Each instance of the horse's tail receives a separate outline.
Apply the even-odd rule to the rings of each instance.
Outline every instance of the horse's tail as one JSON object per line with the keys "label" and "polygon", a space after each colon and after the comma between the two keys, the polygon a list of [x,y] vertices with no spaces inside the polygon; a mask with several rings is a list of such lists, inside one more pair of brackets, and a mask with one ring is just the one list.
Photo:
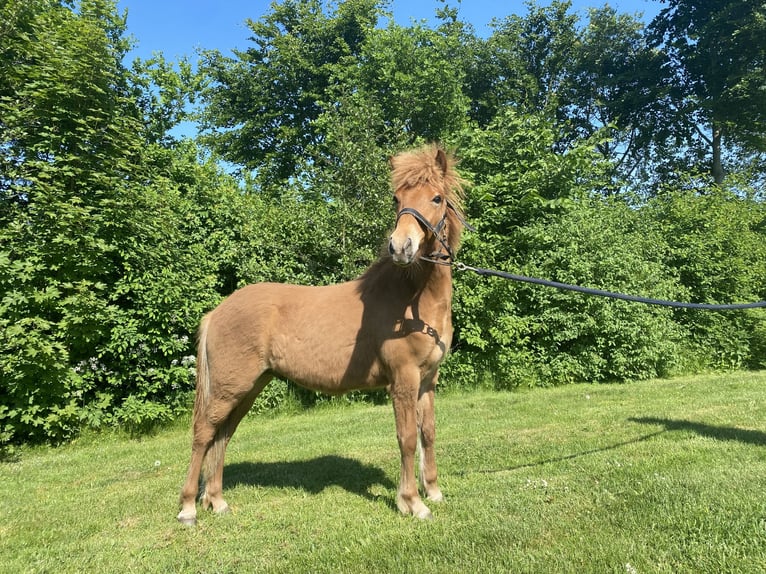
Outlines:
{"label": "horse's tail", "polygon": [[210,397],[210,376],[207,353],[207,336],[210,319],[210,313],[203,318],[198,333],[196,376],[196,393],[193,414],[193,421],[196,427],[196,422],[207,415],[207,409]]}
{"label": "horse's tail", "polygon": [[[211,395],[211,379],[208,359],[207,340],[211,314],[207,314],[203,319],[200,325],[198,337],[196,381],[196,394],[193,415],[193,423],[195,428],[205,428],[205,418],[209,420],[210,415],[208,411]],[[215,436],[205,455],[202,472],[203,476],[203,482],[207,483],[217,467],[219,462],[225,451],[225,430],[222,426],[215,430]]]}

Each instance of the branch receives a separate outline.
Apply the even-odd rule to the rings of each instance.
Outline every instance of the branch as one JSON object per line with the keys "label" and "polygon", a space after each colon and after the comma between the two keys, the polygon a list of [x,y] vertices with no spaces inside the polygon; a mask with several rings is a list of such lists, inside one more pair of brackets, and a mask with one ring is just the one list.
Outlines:
{"label": "branch", "polygon": [[695,123],[694,126],[695,129],[700,136],[708,145],[708,146],[712,146],[713,142],[712,139],[707,136],[702,130],[699,125]]}

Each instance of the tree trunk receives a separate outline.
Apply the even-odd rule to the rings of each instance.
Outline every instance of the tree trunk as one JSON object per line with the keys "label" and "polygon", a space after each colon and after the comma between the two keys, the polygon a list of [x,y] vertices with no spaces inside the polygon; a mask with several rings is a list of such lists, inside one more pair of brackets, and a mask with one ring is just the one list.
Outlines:
{"label": "tree trunk", "polygon": [[715,183],[720,185],[723,182],[725,173],[722,164],[721,152],[722,142],[722,131],[715,123],[713,126],[712,151],[713,155],[712,170],[711,170]]}

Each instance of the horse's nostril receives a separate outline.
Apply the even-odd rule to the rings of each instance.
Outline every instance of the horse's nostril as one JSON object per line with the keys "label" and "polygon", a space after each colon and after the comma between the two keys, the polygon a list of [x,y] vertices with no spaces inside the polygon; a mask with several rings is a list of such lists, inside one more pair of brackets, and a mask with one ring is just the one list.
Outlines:
{"label": "horse's nostril", "polygon": [[393,241],[389,240],[388,250],[391,255],[394,255],[395,250],[393,245]]}

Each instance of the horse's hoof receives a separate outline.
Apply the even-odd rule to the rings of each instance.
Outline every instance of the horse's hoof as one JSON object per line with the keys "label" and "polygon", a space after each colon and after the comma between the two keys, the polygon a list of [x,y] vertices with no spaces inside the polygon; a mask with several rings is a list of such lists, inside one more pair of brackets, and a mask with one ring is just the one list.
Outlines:
{"label": "horse's hoof", "polygon": [[429,520],[433,519],[433,515],[427,506],[425,506],[419,498],[412,504],[408,504],[403,497],[397,497],[397,506],[400,512],[404,515],[411,515],[416,518],[422,520]]}
{"label": "horse's hoof", "polygon": [[427,495],[427,499],[433,502],[438,502],[436,503],[442,502],[444,501],[444,497],[442,493],[442,492],[437,490],[433,493]]}
{"label": "horse's hoof", "polygon": [[186,526],[192,527],[196,526],[196,515],[185,515],[180,512],[176,519],[182,524]]}
{"label": "horse's hoof", "polygon": [[420,512],[416,514],[414,514],[415,517],[421,520],[427,520],[429,521],[434,519],[433,515],[430,510],[426,509],[425,510]]}
{"label": "horse's hoof", "polygon": [[214,509],[214,513],[218,515],[223,515],[230,514],[231,510],[228,504],[224,504],[221,508],[217,509]]}

